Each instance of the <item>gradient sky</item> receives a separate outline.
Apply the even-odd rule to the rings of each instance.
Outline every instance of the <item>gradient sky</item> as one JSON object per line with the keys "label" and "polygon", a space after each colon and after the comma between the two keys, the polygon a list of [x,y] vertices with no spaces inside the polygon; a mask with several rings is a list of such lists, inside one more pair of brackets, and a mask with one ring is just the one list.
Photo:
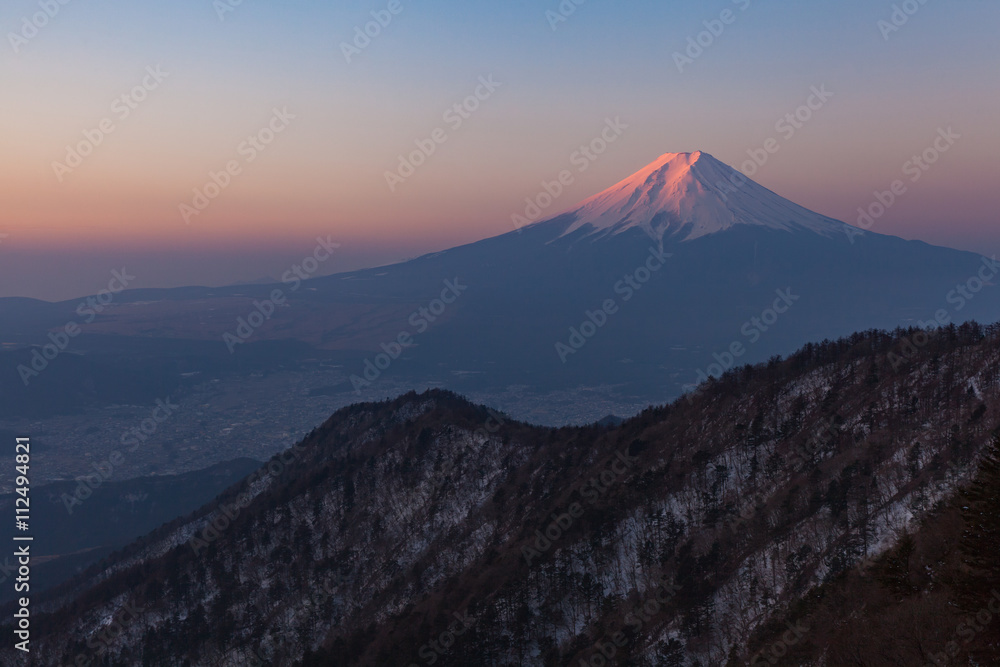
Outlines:
{"label": "gradient sky", "polygon": [[[573,150],[597,136],[607,118],[619,117],[630,127],[558,200],[550,212],[557,212],[635,172],[664,152],[703,150],[738,168],[770,136],[782,145],[753,178],[802,205],[847,222],[899,177],[907,160],[931,146],[939,128],[951,126],[961,137],[871,230],[1000,255],[996,156],[1000,156],[1000,4],[989,0],[930,0],[885,40],[877,22],[891,19],[894,3],[870,0],[661,2],[588,0],[554,30],[545,14],[560,2],[399,0],[403,11],[349,64],[339,48],[389,0],[352,3],[245,0],[221,19],[213,0],[71,0],[16,52],[9,39],[39,7],[39,1],[7,0],[0,9],[0,126],[0,295],[60,299],[96,292],[106,285],[111,270],[125,265],[138,277],[133,286],[221,284],[278,275],[312,249],[320,233],[342,244],[341,255],[322,268],[325,273],[387,263],[512,230],[511,215],[570,163]],[[440,126],[449,137],[416,173],[390,193],[383,174]],[[186,224],[177,208],[235,158],[243,170],[206,210]],[[774,124],[823,84],[834,95],[793,137],[782,139]],[[502,85],[459,129],[451,130],[441,116],[490,75]],[[251,164],[238,154],[240,143],[266,126],[276,106],[297,116]],[[107,117],[116,128],[60,183],[52,166]],[[736,19],[681,73],[672,57],[727,8]],[[159,66],[170,75],[125,119],[112,110],[115,100],[142,82],[147,66]]]}

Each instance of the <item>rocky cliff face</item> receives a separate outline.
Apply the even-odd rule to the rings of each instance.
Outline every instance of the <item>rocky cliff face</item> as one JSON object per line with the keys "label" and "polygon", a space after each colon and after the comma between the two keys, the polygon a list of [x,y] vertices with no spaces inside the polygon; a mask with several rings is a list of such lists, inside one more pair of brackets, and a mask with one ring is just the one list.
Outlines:
{"label": "rocky cliff face", "polygon": [[[929,335],[919,331],[870,332],[806,347],[788,359],[735,370],[668,406],[650,409],[618,426],[551,429],[517,423],[447,392],[435,391],[342,409],[299,444],[197,512],[161,528],[35,604],[38,642],[35,664],[156,665],[715,665],[749,660],[747,642],[763,624],[782,620],[788,608],[817,586],[893,547],[900,534],[968,479],[1000,416],[1000,328],[963,325]],[[7,665],[20,659],[8,650],[0,654]],[[807,631],[791,625],[789,642]]]}

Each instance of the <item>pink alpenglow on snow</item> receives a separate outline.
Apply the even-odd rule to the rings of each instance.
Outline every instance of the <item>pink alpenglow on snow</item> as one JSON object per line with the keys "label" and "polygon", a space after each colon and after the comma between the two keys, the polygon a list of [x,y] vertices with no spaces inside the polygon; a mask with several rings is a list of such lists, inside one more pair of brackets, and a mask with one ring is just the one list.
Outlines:
{"label": "pink alpenglow on snow", "polygon": [[616,234],[632,228],[640,228],[655,239],[691,240],[742,224],[762,226],[785,231],[806,229],[825,236],[843,234],[846,224],[811,211],[788,200],[762,186],[705,152],[698,151],[693,153],[667,153],[629,177],[565,212],[576,217],[563,234],[570,234],[582,229],[587,234]]}

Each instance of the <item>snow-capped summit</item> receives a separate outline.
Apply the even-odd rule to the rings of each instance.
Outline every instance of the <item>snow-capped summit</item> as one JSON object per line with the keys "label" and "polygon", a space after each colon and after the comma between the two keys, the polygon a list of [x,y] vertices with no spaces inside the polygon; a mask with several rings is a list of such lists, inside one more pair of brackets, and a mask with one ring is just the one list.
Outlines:
{"label": "snow-capped summit", "polygon": [[784,231],[807,230],[826,236],[844,233],[845,224],[802,207],[763,187],[705,152],[698,151],[693,153],[667,153],[634,174],[564,213],[574,219],[563,235],[583,230],[586,235],[612,235],[637,227],[656,239],[689,240],[723,231],[739,224],[757,225]]}

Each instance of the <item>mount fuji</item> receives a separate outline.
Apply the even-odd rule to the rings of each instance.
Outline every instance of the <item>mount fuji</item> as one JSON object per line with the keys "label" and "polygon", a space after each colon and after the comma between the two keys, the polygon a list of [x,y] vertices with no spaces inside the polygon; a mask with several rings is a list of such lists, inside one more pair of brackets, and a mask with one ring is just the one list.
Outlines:
{"label": "mount fuji", "polygon": [[[121,356],[130,339],[147,359],[159,348],[175,350],[185,341],[215,351],[203,369],[187,354],[186,373],[236,366],[249,372],[281,350],[290,359],[342,369],[323,391],[341,404],[395,395],[408,388],[446,387],[538,423],[587,422],[673,399],[709,377],[734,367],[789,353],[805,344],[869,329],[1000,321],[999,265],[976,254],[860,230],[792,203],[703,152],[666,154],[622,181],[555,216],[498,236],[389,266],[311,279],[298,292],[285,289],[284,302],[230,355],[220,338],[273,293],[274,285],[127,291],[118,296],[109,312],[87,327],[91,338]],[[39,330],[22,336],[44,341],[45,327],[63,325],[77,303],[30,305],[0,300],[0,324],[14,331],[34,322]],[[884,372],[904,371],[912,359],[886,359]],[[11,401],[26,396],[11,365]],[[99,386],[107,365],[95,363],[92,371]],[[82,338],[73,349],[87,356]]]}
{"label": "mount fuji", "polygon": [[564,231],[565,235],[587,227],[588,235],[614,235],[630,229],[638,229],[659,240],[686,241],[727,230],[738,225],[753,225],[780,231],[811,231],[828,237],[846,232],[844,223],[822,216],[778,196],[706,153],[699,151],[694,153],[667,153],[626,179],[583,202],[571,212],[575,221]]}
{"label": "mount fuji", "polygon": [[[406,353],[405,371],[412,379],[432,377],[445,386],[470,393],[516,386],[551,395],[567,391],[578,397],[612,395],[638,405],[672,398],[731,367],[789,353],[804,344],[872,328],[943,325],[974,319],[991,322],[1000,319],[1000,289],[994,289],[1000,266],[979,255],[860,230],[790,202],[704,152],[666,154],[627,178],[558,215],[510,233],[382,269],[352,273],[351,284],[381,295],[401,294],[460,275],[469,291],[441,324]],[[331,286],[344,277],[325,279]]]}

